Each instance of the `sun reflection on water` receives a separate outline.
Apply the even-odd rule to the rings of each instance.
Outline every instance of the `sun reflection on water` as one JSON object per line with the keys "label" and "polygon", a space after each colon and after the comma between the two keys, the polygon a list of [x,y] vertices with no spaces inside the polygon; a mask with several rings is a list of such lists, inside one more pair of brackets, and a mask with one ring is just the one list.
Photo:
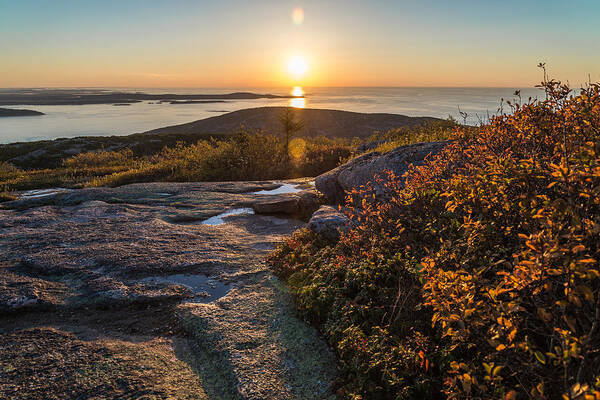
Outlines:
{"label": "sun reflection on water", "polygon": [[301,86],[295,86],[291,92],[291,95],[295,97],[291,99],[290,98],[289,105],[290,107],[299,108],[305,108],[306,106],[306,99],[302,96],[304,96],[304,92]]}
{"label": "sun reflection on water", "polygon": [[304,93],[303,89],[299,86],[295,86],[291,92],[291,95],[295,97],[303,97],[304,95]]}
{"label": "sun reflection on water", "polygon": [[291,107],[298,108],[305,108],[306,106],[306,99],[304,98],[291,98],[289,102],[289,106]]}

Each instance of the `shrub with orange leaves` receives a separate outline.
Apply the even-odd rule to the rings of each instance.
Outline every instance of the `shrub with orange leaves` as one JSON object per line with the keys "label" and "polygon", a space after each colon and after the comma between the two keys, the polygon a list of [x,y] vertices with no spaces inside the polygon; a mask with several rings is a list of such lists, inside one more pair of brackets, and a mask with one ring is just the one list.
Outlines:
{"label": "shrub with orange leaves", "polygon": [[274,252],[269,259],[276,273],[287,280],[295,296],[300,311],[320,328],[338,354],[345,379],[339,392],[349,399],[419,398],[533,398],[600,399],[600,93],[600,84],[591,84],[576,96],[569,96],[569,88],[555,81],[544,82],[548,100],[514,105],[514,114],[498,116],[479,130],[458,130],[452,143],[423,166],[410,168],[403,186],[398,178],[388,180],[385,201],[372,196],[369,190],[349,194],[349,213],[354,220],[353,227],[336,242],[328,242],[307,231],[299,232]]}

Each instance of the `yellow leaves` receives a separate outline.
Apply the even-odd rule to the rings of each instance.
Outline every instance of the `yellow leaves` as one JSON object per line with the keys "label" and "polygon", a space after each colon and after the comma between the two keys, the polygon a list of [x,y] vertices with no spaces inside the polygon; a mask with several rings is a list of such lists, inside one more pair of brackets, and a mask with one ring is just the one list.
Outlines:
{"label": "yellow leaves", "polygon": [[489,364],[484,362],[481,364],[484,366],[484,370],[485,370],[487,374],[491,374],[491,371],[494,365],[494,363]]}
{"label": "yellow leaves", "polygon": [[527,247],[536,252],[540,250],[542,250],[537,246],[532,242],[533,241],[527,240],[525,244]]}
{"label": "yellow leaves", "polygon": [[503,367],[501,366],[495,366],[492,370],[491,376],[493,377],[498,375]]}
{"label": "yellow leaves", "polygon": [[540,363],[545,365],[546,363],[546,359],[544,355],[541,351],[538,350],[534,352],[534,355],[535,357]]}
{"label": "yellow leaves", "polygon": [[599,278],[600,276],[600,271],[599,271],[595,269],[588,269],[587,268],[585,277],[590,280]]}
{"label": "yellow leaves", "polygon": [[454,336],[456,333],[457,332],[450,327],[448,327],[443,334],[443,337],[449,336],[450,337]]}
{"label": "yellow leaves", "polygon": [[[573,141],[563,148],[563,127],[567,135],[573,135],[571,127],[564,120],[560,126],[552,126],[557,120],[543,120],[543,126],[536,126],[536,116],[529,115],[523,120],[510,119],[502,131],[494,131],[477,138],[477,146],[470,144],[456,145],[456,153],[450,153],[436,164],[441,170],[432,171],[413,187],[424,191],[416,193],[401,192],[391,200],[400,206],[388,215],[380,214],[385,224],[365,228],[362,238],[372,247],[395,254],[394,268],[409,264],[411,274],[419,261],[420,296],[424,299],[412,313],[420,316],[423,305],[433,313],[431,320],[435,337],[430,344],[439,345],[439,337],[443,334],[442,347],[452,362],[438,382],[447,377],[446,392],[449,398],[494,398],[517,399],[517,393],[521,398],[561,397],[553,382],[562,378],[563,366],[567,364],[567,381],[572,384],[582,359],[586,357],[584,368],[597,364],[598,346],[584,342],[594,320],[594,310],[591,306],[600,295],[599,238],[600,232],[600,161],[583,152],[600,146],[599,136],[589,130],[566,139]],[[378,244],[395,235],[392,249]],[[586,140],[593,140],[589,149],[583,149],[581,145]],[[405,307],[412,307],[419,301],[411,297]],[[372,278],[364,287],[381,283]],[[443,169],[449,165],[460,165],[456,170]],[[390,293],[398,293],[394,279]],[[374,210],[373,201],[369,197],[367,205]],[[425,353],[417,355],[424,364]],[[402,235],[396,234],[399,229],[405,229]],[[428,198],[428,189],[435,193]],[[591,379],[585,370],[585,380]],[[560,159],[566,153],[569,159]]]}
{"label": "yellow leaves", "polygon": [[503,367],[501,366],[497,366],[493,363],[489,363],[489,364],[484,362],[482,364],[487,375],[492,379],[499,374]]}
{"label": "yellow leaves", "polygon": [[[502,283],[497,286],[497,287],[492,289],[488,289],[487,292],[488,296],[494,301],[497,301],[498,296],[510,291],[511,290],[502,287]],[[498,274],[500,275],[503,273],[499,272]]]}
{"label": "yellow leaves", "polygon": [[537,384],[535,388],[532,388],[531,392],[532,396],[537,397],[542,396],[543,398],[544,394],[544,383],[543,381],[538,384]]}
{"label": "yellow leaves", "polygon": [[497,323],[502,326],[506,328],[510,328],[513,326],[512,322],[508,319],[502,316],[497,318]]}
{"label": "yellow leaves", "polygon": [[459,321],[461,320],[460,316],[456,314],[452,314],[447,318],[451,321],[455,321],[453,322]]}
{"label": "yellow leaves", "polygon": [[454,212],[456,209],[458,205],[454,202],[452,200],[448,200],[445,205],[445,209],[450,212]]}
{"label": "yellow leaves", "polygon": [[587,259],[582,259],[578,260],[578,263],[583,264],[592,264],[596,263],[596,260],[593,258],[585,258]]}
{"label": "yellow leaves", "polygon": [[469,393],[471,392],[472,384],[476,382],[468,373],[465,373],[458,377],[461,381],[462,387],[465,392]]}
{"label": "yellow leaves", "polygon": [[[590,388],[588,384],[583,384],[583,385],[577,382],[578,383],[573,384],[570,389],[568,394],[563,394],[562,397],[568,399],[566,400],[577,399],[581,399],[582,397],[587,400],[588,398],[589,397],[585,394],[590,390]],[[594,395],[589,394],[592,396],[591,399],[595,399],[597,397]]]}
{"label": "yellow leaves", "polygon": [[435,312],[432,317],[432,327],[434,327],[438,321],[439,319],[440,321],[441,316],[439,312]]}

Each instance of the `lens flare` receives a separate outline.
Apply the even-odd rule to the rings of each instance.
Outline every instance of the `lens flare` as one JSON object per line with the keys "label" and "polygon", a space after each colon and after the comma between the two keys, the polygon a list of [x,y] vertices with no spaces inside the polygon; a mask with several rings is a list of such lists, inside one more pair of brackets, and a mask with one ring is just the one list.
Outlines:
{"label": "lens flare", "polygon": [[301,138],[295,138],[290,141],[289,146],[289,154],[293,161],[298,161],[305,156],[306,152],[307,145],[305,140]]}
{"label": "lens flare", "polygon": [[302,24],[304,20],[304,12],[302,8],[300,7],[296,7],[292,12],[292,20],[294,24],[298,26]]}

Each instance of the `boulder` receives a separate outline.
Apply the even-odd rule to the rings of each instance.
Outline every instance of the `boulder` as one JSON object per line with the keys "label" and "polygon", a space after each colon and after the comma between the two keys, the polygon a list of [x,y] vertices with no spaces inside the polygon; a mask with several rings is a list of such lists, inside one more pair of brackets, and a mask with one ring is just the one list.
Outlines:
{"label": "boulder", "polygon": [[251,206],[256,214],[281,214],[294,215],[298,214],[300,205],[299,204],[299,199],[295,196],[289,196],[285,198],[277,199],[255,203]]}
{"label": "boulder", "polygon": [[283,214],[300,217],[301,218],[308,218],[319,206],[319,199],[317,193],[313,190],[305,190],[292,195],[288,195],[269,200],[256,202],[251,206],[256,214]]}
{"label": "boulder", "polygon": [[428,142],[402,146],[383,154],[376,152],[367,153],[355,158],[344,164],[330,171],[318,176],[315,180],[315,187],[332,203],[343,204],[347,192],[365,185],[371,182],[377,194],[381,194],[383,190],[382,183],[375,183],[375,177],[382,176],[385,171],[391,171],[398,177],[402,176],[407,170],[410,164],[418,165],[423,163],[426,157],[438,153],[448,142]]}
{"label": "boulder", "polygon": [[304,190],[295,194],[298,199],[299,209],[299,215],[303,218],[307,219],[319,208],[320,204],[320,199],[318,194],[313,188],[308,190]]}
{"label": "boulder", "polygon": [[309,221],[309,228],[315,232],[320,234],[330,239],[337,239],[342,231],[348,228],[349,224],[349,218],[335,208],[330,206],[321,206],[312,216]]}

